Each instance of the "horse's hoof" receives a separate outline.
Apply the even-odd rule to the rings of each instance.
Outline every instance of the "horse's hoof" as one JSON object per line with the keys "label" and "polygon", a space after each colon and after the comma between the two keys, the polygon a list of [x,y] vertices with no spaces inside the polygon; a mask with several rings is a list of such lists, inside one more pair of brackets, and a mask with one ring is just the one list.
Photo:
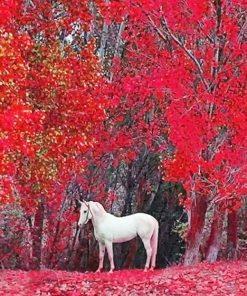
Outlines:
{"label": "horse's hoof", "polygon": [[96,273],[100,273],[101,271],[102,270],[98,269],[94,272]]}
{"label": "horse's hoof", "polygon": [[147,272],[148,270],[148,268],[146,268],[142,271]]}
{"label": "horse's hoof", "polygon": [[108,273],[112,274],[113,272],[113,270],[110,270]]}

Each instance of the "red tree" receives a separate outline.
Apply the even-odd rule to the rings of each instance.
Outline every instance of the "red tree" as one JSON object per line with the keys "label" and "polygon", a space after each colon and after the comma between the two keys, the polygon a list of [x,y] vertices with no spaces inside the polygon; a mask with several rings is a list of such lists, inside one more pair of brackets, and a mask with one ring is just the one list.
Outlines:
{"label": "red tree", "polygon": [[[165,171],[165,179],[180,180],[184,185],[187,195],[184,205],[188,212],[189,222],[185,263],[190,264],[199,260],[203,240],[206,212],[213,208],[215,216],[207,243],[205,257],[211,261],[216,260],[220,245],[220,238],[222,221],[215,222],[218,215],[225,211],[237,211],[246,193],[246,104],[245,100],[246,90],[246,66],[244,62],[246,47],[245,24],[243,15],[246,8],[242,0],[235,3],[220,0],[215,2],[176,1],[171,4],[161,1],[113,1],[109,6],[109,17],[118,22],[121,18],[128,20],[125,31],[122,36],[125,42],[124,57],[119,67],[119,61],[115,61],[113,69],[113,88],[117,89],[116,94],[121,94],[119,101],[121,105],[120,121],[125,121],[127,115],[134,119],[127,132],[133,138],[134,127],[138,127],[134,134],[145,135],[142,144],[154,141],[156,136],[162,140],[158,145],[167,144],[167,151],[171,155],[163,162]],[[236,224],[230,222],[233,215],[228,215],[229,227],[235,227],[230,233],[229,240],[234,237],[232,244],[236,247]],[[151,114],[149,124],[143,119],[147,113]],[[166,123],[169,127],[168,138]],[[122,77],[119,84],[118,75]],[[158,116],[157,109],[162,113]]]}
{"label": "red tree", "polygon": [[[92,149],[97,140],[97,133],[106,117],[105,109],[107,105],[107,101],[104,95],[97,97],[97,87],[101,81],[100,66],[94,53],[94,42],[85,43],[80,49],[65,44],[65,38],[58,42],[58,38],[64,30],[69,35],[74,29],[72,24],[75,19],[81,19],[79,30],[74,33],[79,34],[88,26],[90,15],[88,4],[78,1],[78,9],[74,9],[67,1],[56,6],[52,1],[35,1],[28,3],[11,1],[14,10],[9,14],[6,4],[1,4],[0,15],[7,13],[6,22],[1,23],[3,35],[1,42],[2,59],[1,70],[1,142],[1,194],[3,205],[11,201],[20,206],[19,210],[26,218],[26,227],[30,227],[34,263],[36,267],[40,266],[42,258],[42,240],[47,239],[45,258],[50,253],[54,252],[62,236],[67,237],[69,232],[75,230],[71,225],[67,225],[68,229],[62,234],[60,228],[65,216],[69,219],[75,219],[72,212],[65,213],[71,205],[67,198],[65,191],[69,180],[87,165],[85,154]],[[68,241],[61,246],[66,249]]]}

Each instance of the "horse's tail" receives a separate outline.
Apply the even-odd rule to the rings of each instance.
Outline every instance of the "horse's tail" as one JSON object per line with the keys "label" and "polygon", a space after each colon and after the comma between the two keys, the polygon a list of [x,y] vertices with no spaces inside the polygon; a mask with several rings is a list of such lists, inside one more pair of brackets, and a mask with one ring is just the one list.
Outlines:
{"label": "horse's tail", "polygon": [[151,267],[152,269],[155,268],[156,264],[156,259],[158,244],[158,237],[159,229],[159,225],[157,220],[155,220],[155,225],[153,233],[151,239],[152,254],[151,261]]}

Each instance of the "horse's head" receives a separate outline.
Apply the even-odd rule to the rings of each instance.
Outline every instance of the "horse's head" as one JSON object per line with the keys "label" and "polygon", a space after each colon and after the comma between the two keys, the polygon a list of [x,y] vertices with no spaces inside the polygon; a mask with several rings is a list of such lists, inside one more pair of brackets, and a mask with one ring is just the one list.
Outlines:
{"label": "horse's head", "polygon": [[80,205],[80,217],[78,222],[78,226],[81,227],[87,223],[92,217],[92,215],[90,207],[89,202],[83,201],[84,202],[78,201]]}

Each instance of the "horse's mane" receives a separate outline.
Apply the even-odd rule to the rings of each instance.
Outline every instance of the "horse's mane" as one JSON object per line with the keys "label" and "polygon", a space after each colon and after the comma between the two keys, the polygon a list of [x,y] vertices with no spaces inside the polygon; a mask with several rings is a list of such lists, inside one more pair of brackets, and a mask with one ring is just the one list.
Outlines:
{"label": "horse's mane", "polygon": [[97,202],[93,202],[93,206],[94,204],[96,208],[97,209],[102,213],[106,213],[106,211],[101,203]]}

